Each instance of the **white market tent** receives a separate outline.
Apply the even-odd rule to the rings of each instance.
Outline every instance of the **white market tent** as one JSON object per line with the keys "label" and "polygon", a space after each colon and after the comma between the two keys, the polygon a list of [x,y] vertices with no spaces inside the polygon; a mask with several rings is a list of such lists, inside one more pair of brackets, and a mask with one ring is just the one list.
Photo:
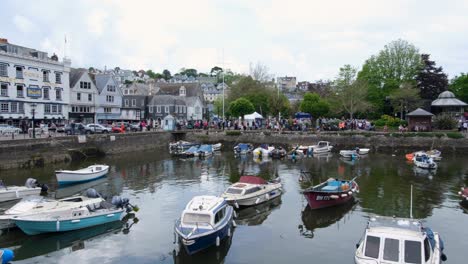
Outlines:
{"label": "white market tent", "polygon": [[254,112],[254,113],[246,115],[244,115],[244,120],[250,120],[263,119],[263,116],[260,114],[256,112]]}

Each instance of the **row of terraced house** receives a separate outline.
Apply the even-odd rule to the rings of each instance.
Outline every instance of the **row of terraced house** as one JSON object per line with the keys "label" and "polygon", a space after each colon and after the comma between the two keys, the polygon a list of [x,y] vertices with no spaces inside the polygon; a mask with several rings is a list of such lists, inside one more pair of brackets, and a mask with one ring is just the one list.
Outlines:
{"label": "row of terraced house", "polygon": [[84,69],[76,69],[71,67],[71,60],[66,58],[60,60],[56,54],[49,57],[47,53],[34,49],[12,44],[5,39],[0,39],[0,123],[6,123],[17,126],[22,120],[30,120],[34,117],[38,122],[62,124],[72,120],[87,123],[109,123],[115,121],[161,120],[169,114],[180,120],[202,120],[206,114],[205,100],[199,83],[166,83],[152,82],[148,84],[140,83],[122,84],[112,72],[95,73]]}

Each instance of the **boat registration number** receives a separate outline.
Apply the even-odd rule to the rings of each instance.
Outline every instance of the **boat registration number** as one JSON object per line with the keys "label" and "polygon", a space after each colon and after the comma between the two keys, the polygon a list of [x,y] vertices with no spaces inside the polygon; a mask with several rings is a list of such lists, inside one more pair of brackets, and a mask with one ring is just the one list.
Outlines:
{"label": "boat registration number", "polygon": [[330,200],[330,197],[328,196],[324,196],[318,195],[317,197],[316,195],[316,200],[319,201],[326,200]]}

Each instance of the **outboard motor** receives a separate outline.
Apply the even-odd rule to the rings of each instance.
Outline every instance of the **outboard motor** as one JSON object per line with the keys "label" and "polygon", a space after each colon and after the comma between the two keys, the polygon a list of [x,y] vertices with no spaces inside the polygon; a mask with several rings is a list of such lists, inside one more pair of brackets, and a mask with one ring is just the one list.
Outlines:
{"label": "outboard motor", "polygon": [[86,195],[89,198],[98,198],[102,196],[95,190],[96,189],[90,188],[88,190],[87,188]]}
{"label": "outboard motor", "polygon": [[126,208],[127,213],[131,212],[132,210],[136,212],[140,209],[136,206],[130,204],[128,198],[123,198],[119,196],[113,196],[111,203],[115,206],[119,208]]}
{"label": "outboard motor", "polygon": [[45,184],[40,184],[36,179],[32,178],[28,178],[25,183],[25,186],[29,188],[34,188],[39,187],[41,188],[41,192],[47,192],[48,190],[48,186]]}

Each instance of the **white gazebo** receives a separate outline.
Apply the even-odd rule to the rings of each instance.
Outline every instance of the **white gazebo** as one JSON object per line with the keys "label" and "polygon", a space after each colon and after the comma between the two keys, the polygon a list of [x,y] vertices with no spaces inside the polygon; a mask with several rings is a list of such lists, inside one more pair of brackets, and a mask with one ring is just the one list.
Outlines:
{"label": "white gazebo", "polygon": [[465,111],[466,106],[468,106],[468,104],[456,98],[454,94],[452,92],[448,91],[444,91],[439,95],[437,99],[432,102],[431,105],[435,111],[433,112],[440,113],[446,113],[453,116],[457,116],[462,115]]}

